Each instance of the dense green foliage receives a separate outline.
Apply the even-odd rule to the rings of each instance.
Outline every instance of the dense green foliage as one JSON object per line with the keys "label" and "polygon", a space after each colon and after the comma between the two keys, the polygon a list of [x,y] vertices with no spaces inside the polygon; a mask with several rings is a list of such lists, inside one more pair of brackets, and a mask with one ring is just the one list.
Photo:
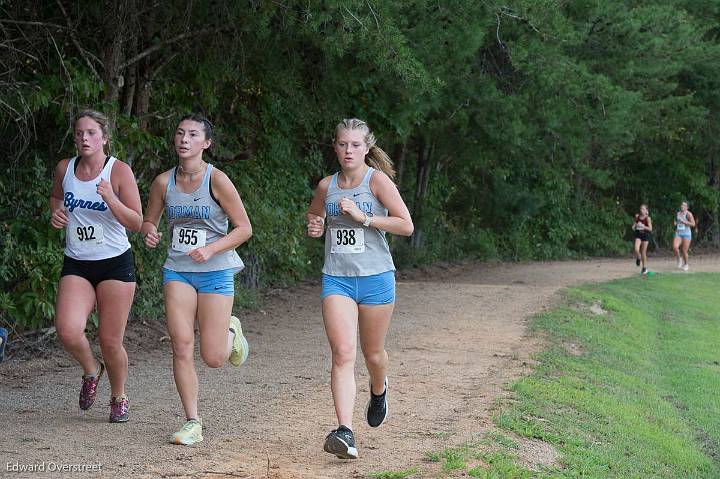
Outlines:
{"label": "dense green foliage", "polygon": [[[79,108],[90,106],[112,114],[116,124],[112,152],[132,165],[144,196],[153,176],[175,164],[170,139],[179,116],[191,110],[207,113],[219,131],[211,160],[233,179],[245,202],[256,234],[240,252],[250,267],[242,279],[248,286],[283,283],[318,273],[322,248],[304,236],[304,212],[316,180],[337,168],[329,142],[334,124],[344,116],[366,119],[398,167],[398,185],[413,215],[417,230],[410,241],[394,238],[392,245],[400,266],[470,257],[545,258],[618,253],[627,247],[629,217],[643,200],[650,203],[659,246],[670,241],[672,212],[685,197],[700,221],[699,238],[719,244],[717,147],[720,4],[707,0],[592,1],[520,0],[499,3],[470,0],[386,0],[187,2],[125,0],[89,3],[0,0],[0,121],[9,173],[0,181],[3,265],[0,271],[0,320],[34,328],[50,321],[62,238],[48,226],[48,195],[53,165],[73,153],[72,118]],[[137,248],[140,286],[136,314],[156,315],[160,254]]]}

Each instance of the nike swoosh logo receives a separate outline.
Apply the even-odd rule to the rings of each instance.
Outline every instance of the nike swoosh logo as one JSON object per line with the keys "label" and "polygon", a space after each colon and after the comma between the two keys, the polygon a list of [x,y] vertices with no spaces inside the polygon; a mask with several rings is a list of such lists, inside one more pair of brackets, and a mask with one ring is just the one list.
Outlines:
{"label": "nike swoosh logo", "polygon": [[194,201],[197,201],[203,198],[204,197],[200,197],[198,198],[194,198]]}
{"label": "nike swoosh logo", "polygon": [[216,290],[221,289],[225,286],[215,286],[214,290],[215,289]]}
{"label": "nike swoosh logo", "polygon": [[356,197],[362,194],[363,193],[357,193],[353,194],[353,197]]}

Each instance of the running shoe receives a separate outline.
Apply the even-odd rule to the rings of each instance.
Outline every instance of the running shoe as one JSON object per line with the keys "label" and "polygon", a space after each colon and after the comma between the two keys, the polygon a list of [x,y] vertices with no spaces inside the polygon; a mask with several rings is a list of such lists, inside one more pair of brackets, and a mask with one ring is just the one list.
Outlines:
{"label": "running shoe", "polygon": [[648,273],[647,268],[642,268],[641,274],[643,275]]}
{"label": "running shoe", "polygon": [[375,395],[372,391],[372,385],[370,385],[370,398],[367,403],[365,410],[365,416],[368,423],[371,427],[378,427],[383,424],[387,417],[388,413],[387,393],[388,389],[388,381],[386,376],[384,383],[384,392],[380,395]]}
{"label": "running shoe", "polygon": [[245,337],[243,336],[241,324],[238,318],[234,316],[231,316],[230,323],[230,329],[234,334],[232,349],[229,359],[229,362],[234,366],[241,366],[246,360],[249,353],[249,346]]}
{"label": "running shoe", "polygon": [[8,333],[7,329],[0,327],[0,364],[4,359],[4,354],[6,346],[8,339]]}
{"label": "running shoe", "polygon": [[182,427],[179,431],[175,432],[171,437],[170,442],[174,444],[185,445],[192,445],[203,440],[202,431],[202,419],[189,419]]}
{"label": "running shoe", "polygon": [[118,397],[112,397],[111,399],[110,406],[111,410],[109,420],[110,423],[121,423],[129,421],[129,405],[127,396],[124,394]]}
{"label": "running shoe", "polygon": [[97,386],[105,370],[105,365],[101,362],[100,363],[99,369],[96,375],[89,376],[84,374],[82,377],[82,385],[79,398],[79,406],[81,410],[89,410],[93,405],[97,396]]}
{"label": "running shoe", "polygon": [[636,258],[636,266],[640,266],[641,263],[641,259],[640,258]]}
{"label": "running shoe", "polygon": [[682,259],[678,259],[677,266],[680,269],[682,269],[684,264],[684,261]]}
{"label": "running shoe", "polygon": [[684,271],[688,271],[689,270],[689,266],[688,264],[684,264],[682,267],[683,272]]}
{"label": "running shoe", "polygon": [[357,459],[358,455],[353,434],[351,430],[344,426],[340,426],[339,428],[330,432],[326,437],[324,445],[324,451],[335,455],[341,459]]}

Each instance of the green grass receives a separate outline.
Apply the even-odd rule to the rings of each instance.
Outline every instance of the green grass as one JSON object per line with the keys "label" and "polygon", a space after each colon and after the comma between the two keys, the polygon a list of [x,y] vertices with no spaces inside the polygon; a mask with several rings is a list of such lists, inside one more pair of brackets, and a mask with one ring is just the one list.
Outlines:
{"label": "green grass", "polygon": [[403,479],[418,472],[418,467],[413,467],[400,471],[385,471],[370,473],[370,476],[376,479]]}
{"label": "green grass", "polygon": [[427,451],[425,454],[425,459],[430,462],[440,462],[442,456],[440,452]]}
{"label": "green grass", "polygon": [[443,471],[450,471],[458,469],[464,469],[466,466],[465,458],[466,456],[465,451],[461,450],[446,448],[442,455],[446,459],[442,466]]}
{"label": "green grass", "polygon": [[[426,459],[442,463],[442,477],[464,471],[471,477],[487,479],[635,478],[641,479],[720,478],[720,274],[664,274],[648,278],[640,277],[568,290],[565,306],[539,316],[533,320],[531,329],[549,339],[549,347],[536,357],[538,363],[533,373],[513,384],[513,400],[500,407],[494,419],[500,431],[489,431],[478,443],[426,454]],[[560,463],[555,466],[535,466],[533,471],[519,465],[518,456],[524,454],[521,441],[509,437],[511,433],[548,442],[560,453]],[[608,314],[600,315],[590,312],[588,305],[599,302]]]}
{"label": "green grass", "polygon": [[[636,278],[570,290],[568,296],[569,306],[541,315],[533,321],[533,329],[546,335],[551,341],[550,347],[537,358],[540,362],[531,376],[522,379],[513,386],[517,402],[502,409],[495,419],[499,427],[524,436],[542,439],[552,444],[562,455],[561,468],[536,474],[532,477],[663,478],[720,478],[720,303],[720,274],[668,274],[647,278]],[[599,316],[572,305],[599,301],[610,314]],[[569,353],[562,345],[568,343],[578,344],[583,352],[580,356]],[[485,474],[473,477],[497,477]]]}

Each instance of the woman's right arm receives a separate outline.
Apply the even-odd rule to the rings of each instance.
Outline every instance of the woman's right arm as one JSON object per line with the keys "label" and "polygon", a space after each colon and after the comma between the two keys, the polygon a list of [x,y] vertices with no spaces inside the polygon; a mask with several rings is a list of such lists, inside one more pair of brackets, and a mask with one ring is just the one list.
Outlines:
{"label": "woman's right arm", "polygon": [[165,172],[157,176],[151,185],[148,202],[140,232],[144,239],[145,245],[150,248],[155,248],[160,242],[162,235],[157,228],[163,212],[165,200],[165,193],[169,179],[169,172]]}
{"label": "woman's right arm", "polygon": [[332,177],[329,176],[321,180],[316,189],[307,213],[307,233],[309,237],[319,238],[324,234],[325,210],[325,201],[330,181]]}
{"label": "woman's right arm", "polygon": [[62,229],[68,224],[69,220],[64,205],[64,195],[62,183],[70,160],[66,159],[60,161],[55,168],[50,196],[51,224],[54,227],[58,229]]}

